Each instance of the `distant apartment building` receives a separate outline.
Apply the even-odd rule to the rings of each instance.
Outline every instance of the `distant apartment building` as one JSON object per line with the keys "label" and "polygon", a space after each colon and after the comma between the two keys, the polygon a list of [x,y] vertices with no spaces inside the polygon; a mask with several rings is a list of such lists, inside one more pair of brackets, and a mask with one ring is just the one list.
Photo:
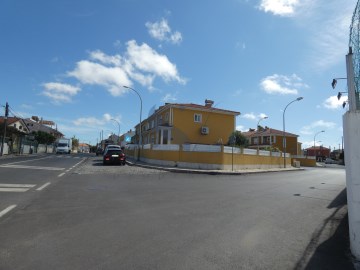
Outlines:
{"label": "distant apartment building", "polygon": [[260,126],[257,130],[251,129],[247,132],[241,133],[248,138],[249,142],[249,148],[256,148],[263,149],[272,147],[278,149],[283,152],[284,151],[283,146],[283,140],[284,134],[286,139],[286,152],[292,155],[301,155],[301,143],[298,143],[298,135],[292,133],[286,132],[279,130],[265,126],[264,128]]}

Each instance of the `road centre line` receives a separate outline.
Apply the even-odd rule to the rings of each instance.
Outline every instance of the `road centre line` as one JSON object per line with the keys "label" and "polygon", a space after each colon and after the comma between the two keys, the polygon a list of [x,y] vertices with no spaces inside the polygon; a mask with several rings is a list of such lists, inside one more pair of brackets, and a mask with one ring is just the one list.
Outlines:
{"label": "road centre line", "polygon": [[51,182],[48,182],[46,183],[40,187],[35,190],[40,191],[42,190],[51,184]]}
{"label": "road centre line", "polygon": [[18,205],[11,205],[5,209],[4,210],[0,212],[0,218],[9,212],[17,206]]}
{"label": "road centre line", "polygon": [[59,177],[61,177],[66,174],[64,173],[62,173],[57,176]]}

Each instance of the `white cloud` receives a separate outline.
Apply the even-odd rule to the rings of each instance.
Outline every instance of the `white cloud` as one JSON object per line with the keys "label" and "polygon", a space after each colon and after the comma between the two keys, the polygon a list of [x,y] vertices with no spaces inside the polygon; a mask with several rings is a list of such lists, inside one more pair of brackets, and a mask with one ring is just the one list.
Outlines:
{"label": "white cloud", "polygon": [[240,115],[240,117],[250,120],[259,120],[265,117],[267,117],[267,115],[263,113],[261,113],[257,115],[255,115],[252,111],[251,113],[247,113]]}
{"label": "white cloud", "polygon": [[240,115],[240,117],[250,120],[255,120],[256,118],[255,114],[253,113],[245,113],[247,114]]}
{"label": "white cloud", "polygon": [[163,18],[160,21],[152,23],[148,21],[145,25],[148,29],[150,36],[158,40],[170,42],[174,44],[178,44],[181,43],[182,39],[182,35],[181,33],[177,31],[173,32],[170,27],[167,20]]}
{"label": "white cloud", "polygon": [[280,94],[285,95],[290,94],[294,95],[298,94],[298,88],[305,88],[309,87],[306,84],[302,83],[302,79],[295,74],[288,76],[287,76],[275,74],[270,76],[269,76],[261,80],[260,85],[260,86],[266,93],[271,94]]}
{"label": "white cloud", "polygon": [[44,90],[42,94],[50,98],[54,103],[58,104],[62,102],[71,102],[71,97],[75,96],[81,89],[78,87],[67,84],[54,82],[49,82],[51,83],[45,83],[43,84]]}
{"label": "white cloud", "polygon": [[[317,132],[322,131],[318,129],[331,129],[335,128],[336,124],[337,123],[331,122],[327,122],[323,120],[319,120],[317,121],[316,121],[307,126],[305,126],[301,129],[300,133],[306,135],[311,135],[316,133]],[[325,131],[326,133],[326,130]]]}
{"label": "white cloud", "polygon": [[244,126],[240,125],[238,125],[237,127],[236,125],[236,130],[243,132],[246,132],[247,130]]}
{"label": "white cloud", "polygon": [[136,81],[150,90],[154,89],[153,84],[156,77],[162,78],[165,82],[175,81],[182,84],[186,83],[185,79],[181,78],[175,64],[171,63],[166,56],[158,53],[146,44],[139,45],[133,40],[126,43],[127,47],[125,54],[122,56],[118,54],[114,55],[108,55],[99,50],[93,51],[89,53],[90,60],[82,60],[76,63],[75,69],[67,73],[68,76],[73,77],[80,81],[82,84],[97,85],[105,87],[112,96],[119,96],[127,92],[123,85],[132,86],[132,80]]}
{"label": "white cloud", "polygon": [[111,116],[110,114],[106,113],[101,117],[103,118],[89,117],[79,118],[73,121],[73,124],[77,126],[90,127],[94,127],[98,128],[98,126],[103,126],[105,125],[113,119],[114,119],[120,122],[120,117]]}
{"label": "white cloud", "polygon": [[273,15],[286,16],[291,16],[297,11],[294,9],[300,5],[300,1],[298,0],[262,0],[260,4],[259,9],[264,11],[265,12],[269,12],[275,14]]}
{"label": "white cloud", "polygon": [[344,101],[345,103],[348,99],[348,97],[346,96],[341,96],[340,100],[336,97],[338,96],[331,96],[323,102],[323,107],[333,110],[337,109],[342,108]]}
{"label": "white cloud", "polygon": [[85,60],[81,60],[83,61],[78,62],[76,67],[73,71],[69,72],[68,71],[68,75],[74,77],[84,84],[97,85],[106,87],[109,92],[114,96],[120,96],[127,91],[121,86],[126,85],[131,85],[131,81],[125,71],[120,67],[109,67],[96,63]]}
{"label": "white cloud", "polygon": [[163,102],[175,102],[177,99],[176,94],[173,94],[169,93],[165,95],[162,99]]}
{"label": "white cloud", "polygon": [[180,77],[177,70],[176,66],[168,60],[167,56],[158,53],[145,43],[139,46],[133,39],[127,43],[128,47],[127,52],[127,57],[130,63],[142,72],[146,72],[154,74],[162,78],[165,82],[172,81],[176,81],[183,84],[185,83],[185,80]]}

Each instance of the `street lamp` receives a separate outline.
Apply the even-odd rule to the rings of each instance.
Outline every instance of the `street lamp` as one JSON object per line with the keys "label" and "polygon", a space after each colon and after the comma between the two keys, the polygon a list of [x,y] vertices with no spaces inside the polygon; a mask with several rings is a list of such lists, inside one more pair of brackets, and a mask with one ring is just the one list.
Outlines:
{"label": "street lamp", "polygon": [[118,144],[120,141],[120,125],[119,121],[118,121],[115,119],[111,119],[109,120],[115,121],[118,125]]}
{"label": "street lamp", "polygon": [[303,99],[303,97],[298,97],[298,98],[294,100],[287,104],[283,112],[283,154],[284,168],[286,168],[286,145],[285,128],[285,113],[288,106],[294,102],[299,101]]}
{"label": "street lamp", "polygon": [[[265,117],[260,118],[257,123],[257,129],[259,132],[259,123],[263,120],[268,118],[268,116],[263,116]],[[257,149],[259,152],[259,143],[260,139],[258,135],[257,145]]]}
{"label": "street lamp", "polygon": [[314,155],[316,159],[316,155],[315,142],[316,136],[321,133],[326,132],[324,130],[317,132],[314,136]]}
{"label": "street lamp", "polygon": [[142,144],[142,128],[141,124],[142,120],[142,99],[139,93],[134,89],[128,86],[123,86],[124,88],[129,89],[135,92],[138,96],[140,100],[140,121],[139,125],[140,130],[139,135],[140,136],[139,141],[139,152],[138,161],[140,158],[140,147]]}

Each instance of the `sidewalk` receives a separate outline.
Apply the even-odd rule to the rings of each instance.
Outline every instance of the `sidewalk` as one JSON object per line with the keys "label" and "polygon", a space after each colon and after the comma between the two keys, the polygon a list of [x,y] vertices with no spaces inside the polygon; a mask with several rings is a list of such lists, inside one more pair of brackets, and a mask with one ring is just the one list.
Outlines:
{"label": "sidewalk", "polygon": [[152,169],[162,170],[171,172],[182,173],[202,174],[217,175],[242,175],[258,173],[282,172],[287,171],[294,171],[305,170],[302,168],[296,168],[291,166],[286,168],[277,168],[255,169],[245,169],[230,171],[232,170],[214,170],[198,169],[184,168],[165,166],[149,164],[144,162],[131,159],[127,159],[127,164],[131,166],[135,166]]}

